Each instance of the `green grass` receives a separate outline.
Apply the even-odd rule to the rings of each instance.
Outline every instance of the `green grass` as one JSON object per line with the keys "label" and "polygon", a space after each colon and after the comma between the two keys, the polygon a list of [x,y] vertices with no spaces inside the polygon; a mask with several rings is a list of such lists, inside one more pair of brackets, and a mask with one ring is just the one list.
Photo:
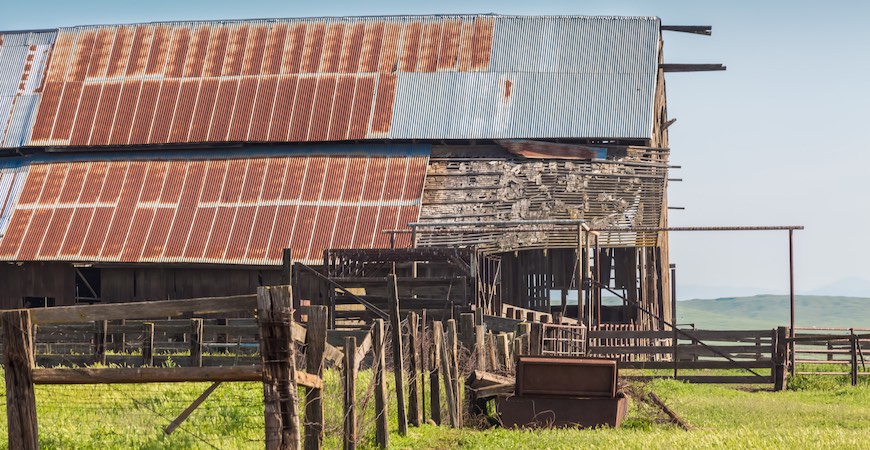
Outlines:
{"label": "green grass", "polygon": [[[391,443],[394,448],[492,448],[501,450],[527,448],[806,448],[867,448],[870,423],[870,378],[864,377],[858,387],[849,386],[847,377],[797,377],[790,380],[790,390],[785,392],[707,385],[693,385],[666,379],[656,380],[637,389],[653,391],[695,428],[688,432],[662,421],[649,406],[630,403],[630,414],[623,427],[586,430],[568,429],[540,431],[492,429],[454,429],[429,425],[411,429],[407,436],[396,435],[395,402],[391,397]],[[207,387],[207,383],[70,386],[36,386],[41,447],[49,449],[81,448],[86,449],[141,448],[146,449],[225,448],[229,449],[262,448],[263,430],[262,384],[258,383],[225,383],[170,437],[161,430]],[[326,448],[341,448],[341,390],[338,372],[328,371],[325,377]],[[357,380],[358,408],[366,411],[361,420],[362,448],[373,447],[373,401],[369,395],[371,373],[363,370]]]}
{"label": "green grass", "polygon": [[[694,323],[698,329],[767,329],[789,325],[789,298],[785,295],[758,295],[749,297],[689,300],[677,302],[678,324]],[[861,327],[870,325],[870,298],[798,295],[795,300],[796,322],[797,326],[810,327]]]}

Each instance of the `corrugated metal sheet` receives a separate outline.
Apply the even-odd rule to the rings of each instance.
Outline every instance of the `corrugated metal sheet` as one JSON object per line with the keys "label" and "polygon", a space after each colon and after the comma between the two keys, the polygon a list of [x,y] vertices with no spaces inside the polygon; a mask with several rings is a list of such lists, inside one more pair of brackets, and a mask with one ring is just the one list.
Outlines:
{"label": "corrugated metal sheet", "polygon": [[0,33],[0,148],[19,147],[27,143],[40,96],[39,92],[49,53],[56,34],[55,32],[27,32],[23,33]]}
{"label": "corrugated metal sheet", "polygon": [[145,159],[71,160],[32,164],[5,235],[0,243],[0,260],[212,263],[257,265],[280,264],[282,248],[292,248],[295,260],[320,264],[324,249],[332,247],[359,248],[381,248],[389,246],[389,238],[381,230],[400,228],[418,219],[429,148],[417,146],[400,151],[371,148],[365,153],[339,154],[301,153],[232,159]]}
{"label": "corrugated metal sheet", "polygon": [[5,235],[7,227],[27,176],[28,166],[17,159],[8,162],[0,168],[0,236]]}
{"label": "corrugated metal sheet", "polygon": [[651,137],[659,39],[659,19],[639,17],[524,17],[482,15],[474,16],[414,16],[164,23],[120,26],[81,27],[60,29],[29,145],[84,146],[202,142],[292,142],[376,139],[565,138],[647,138]]}

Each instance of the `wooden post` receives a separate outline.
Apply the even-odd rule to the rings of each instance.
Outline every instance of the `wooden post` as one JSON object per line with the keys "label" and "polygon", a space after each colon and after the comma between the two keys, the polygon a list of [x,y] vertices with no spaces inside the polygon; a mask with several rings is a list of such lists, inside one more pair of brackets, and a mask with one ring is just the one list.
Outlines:
{"label": "wooden post", "polygon": [[516,327],[516,338],[520,340],[520,344],[519,351],[516,351],[517,355],[529,355],[529,345],[530,323],[519,323]]}
{"label": "wooden post", "polygon": [[[126,334],[122,332],[120,333],[112,333],[112,348],[114,352],[119,353],[125,352],[126,348]],[[124,326],[126,321],[127,320],[122,319],[116,323],[120,324],[118,325]]]}
{"label": "wooden post", "polygon": [[95,327],[94,330],[94,360],[96,364],[106,365],[107,336],[107,320],[99,320],[94,322]]}
{"label": "wooden post", "polygon": [[774,352],[772,353],[774,366],[774,391],[781,391],[787,389],[787,378],[788,372],[787,368],[788,354],[788,344],[787,340],[788,332],[788,327],[779,327],[775,330],[774,343]]}
{"label": "wooden post", "polygon": [[[453,380],[451,368],[453,364],[451,358],[449,347],[449,342],[444,342],[441,346],[441,358],[442,376],[444,381],[445,393],[450,424],[454,428],[458,427],[458,416],[455,387],[455,384]],[[454,322],[453,319],[450,319],[450,322]]]}
{"label": "wooden post", "polygon": [[451,389],[453,393],[453,397],[455,416],[455,428],[462,428],[462,398],[460,381],[458,343],[456,323],[454,319],[447,320],[447,342],[445,346],[448,351],[450,359],[450,365],[448,369],[450,372],[450,379],[452,384]]}
{"label": "wooden post", "polygon": [[292,337],[293,315],[290,286],[274,286],[270,287],[260,286],[258,290],[257,315],[260,332],[260,350],[263,372],[265,431],[265,446],[267,450],[276,449],[297,449],[301,448],[299,422],[295,359],[295,346]]}
{"label": "wooden post", "polygon": [[154,323],[150,322],[144,322],[143,326],[142,355],[142,365],[148,367],[153,366],[154,362],[153,358],[154,352]]}
{"label": "wooden post", "polygon": [[395,388],[397,400],[397,418],[399,435],[407,435],[407,417],[405,399],[406,388],[405,384],[401,326],[397,282],[396,274],[390,274],[388,277],[388,289],[390,300],[390,319],[393,353],[393,361],[395,381]]}
{"label": "wooden post", "polygon": [[432,323],[432,357],[430,360],[430,372],[429,376],[430,386],[430,411],[433,422],[437,425],[441,425],[441,413],[440,390],[439,379],[441,366],[440,361],[442,348],[443,332],[443,327],[441,321],[436,321]]}
{"label": "wooden post", "polygon": [[543,324],[538,322],[531,323],[529,337],[530,347],[529,349],[530,355],[539,356],[542,354],[543,346]]}
{"label": "wooden post", "polygon": [[853,330],[850,330],[850,342],[851,364],[851,378],[852,386],[857,386],[858,382],[858,357],[857,353],[858,345],[858,340]]}
{"label": "wooden post", "polygon": [[373,326],[373,340],[375,375],[376,441],[380,449],[385,449],[389,447],[388,413],[387,386],[385,374],[385,348],[386,344],[385,327],[383,319],[375,319]]}
{"label": "wooden post", "polygon": [[467,352],[472,353],[474,350],[475,337],[474,339],[474,313],[462,313],[460,316],[459,326],[460,342]]}
{"label": "wooden post", "polygon": [[474,347],[474,354],[476,355],[475,362],[475,369],[483,371],[487,370],[487,361],[486,354],[487,356],[486,335],[486,325],[476,325],[474,331],[475,342]]}
{"label": "wooden post", "polygon": [[8,441],[8,449],[38,450],[38,438],[37,415],[34,386],[32,376],[34,361],[31,330],[30,313],[26,310],[17,310],[2,313],[0,317],[2,325],[4,370],[5,374]]}
{"label": "wooden post", "polygon": [[344,350],[343,375],[343,408],[344,416],[343,423],[344,427],[343,442],[343,450],[352,450],[356,448],[356,435],[357,429],[355,403],[356,405],[356,397],[355,393],[356,385],[355,381],[357,372],[356,355],[356,338],[352,336],[345,337]]}
{"label": "wooden post", "polygon": [[420,380],[421,370],[419,350],[419,337],[418,332],[419,324],[418,315],[414,312],[409,312],[407,316],[409,331],[409,385],[408,420],[409,424],[413,426],[419,426],[422,422],[422,405],[420,393]]}
{"label": "wooden post", "polygon": [[203,329],[203,320],[200,318],[193,318],[191,321],[191,327],[189,343],[190,347],[190,354],[189,365],[192,367],[201,367],[202,363],[203,343],[202,345]]}
{"label": "wooden post", "polygon": [[[329,315],[327,307],[320,305],[316,306],[312,305],[309,309],[307,326],[305,355],[306,363],[306,372],[321,377],[323,373],[323,357],[326,344]],[[319,450],[322,446],[324,423],[323,400],[322,389],[316,388],[307,388],[304,418],[304,446],[306,450]]]}
{"label": "wooden post", "polygon": [[510,372],[513,366],[513,359],[510,352],[510,343],[507,334],[502,332],[496,336],[496,346],[498,353],[499,364],[503,367],[505,371]]}
{"label": "wooden post", "polygon": [[495,335],[491,332],[487,332],[486,335],[486,343],[485,341],[487,363],[491,372],[496,372],[499,370],[499,365],[495,340]]}

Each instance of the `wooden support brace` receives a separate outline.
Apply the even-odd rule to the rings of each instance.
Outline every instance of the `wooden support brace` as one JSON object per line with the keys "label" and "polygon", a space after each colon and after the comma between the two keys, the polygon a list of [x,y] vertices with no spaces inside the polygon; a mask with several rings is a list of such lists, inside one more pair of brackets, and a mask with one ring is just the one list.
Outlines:
{"label": "wooden support brace", "polygon": [[374,350],[375,378],[376,441],[380,449],[385,449],[389,447],[388,412],[387,385],[386,381],[385,354],[386,340],[384,319],[375,319],[373,326],[372,334],[373,346]]}
{"label": "wooden support brace", "polygon": [[410,426],[419,426],[422,422],[422,405],[420,391],[420,377],[421,371],[419,349],[419,337],[418,333],[419,325],[419,320],[416,312],[408,312],[407,321],[409,330],[408,334],[409,356],[409,387],[408,420]]}
{"label": "wooden support brace", "polygon": [[344,350],[345,357],[343,373],[343,423],[344,427],[343,440],[343,450],[352,450],[356,449],[357,439],[356,399],[356,338],[352,336],[345,337]]}

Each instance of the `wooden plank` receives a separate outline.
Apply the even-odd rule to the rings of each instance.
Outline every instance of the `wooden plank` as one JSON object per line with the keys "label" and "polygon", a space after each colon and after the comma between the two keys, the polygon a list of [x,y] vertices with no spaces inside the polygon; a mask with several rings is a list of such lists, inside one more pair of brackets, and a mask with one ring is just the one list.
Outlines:
{"label": "wooden plank", "polygon": [[399,434],[403,436],[407,434],[407,417],[405,399],[406,387],[404,375],[404,366],[402,340],[400,313],[398,294],[397,281],[395,274],[391,274],[388,278],[388,290],[390,297],[390,301],[389,306],[390,310],[389,317],[390,321],[393,351],[393,360],[395,383],[395,388],[397,403],[397,421]]}
{"label": "wooden plank", "polygon": [[0,323],[2,327],[3,357],[5,375],[8,448],[13,449],[35,450],[39,448],[37,418],[33,373],[34,366],[30,314],[28,310],[7,311],[0,315]]}
{"label": "wooden plank", "polygon": [[[154,383],[195,382],[246,382],[262,380],[262,367],[258,365],[249,366],[215,367],[175,367],[171,368],[159,367],[129,368],[51,368],[33,370],[33,380],[35,384],[131,384]],[[296,380],[299,385],[322,388],[322,379],[318,376],[299,371],[296,375]]]}
{"label": "wooden plank", "polygon": [[237,296],[216,297],[180,300],[172,300],[73,306],[31,309],[31,320],[36,324],[58,324],[82,322],[91,322],[97,320],[145,319],[160,317],[175,317],[187,314],[200,315],[214,313],[237,312],[253,312],[256,308],[257,295],[241,295]]}
{"label": "wooden plank", "polygon": [[352,450],[356,449],[357,439],[356,397],[356,377],[357,373],[356,348],[356,338],[352,336],[345,337],[344,351],[345,359],[344,363],[342,388],[343,398],[343,450]]}
{"label": "wooden plank", "polygon": [[769,343],[773,340],[771,330],[690,330],[680,329],[680,339],[687,339],[690,337],[697,340],[708,341],[737,341],[742,339],[751,340],[758,338]]}
{"label": "wooden plank", "polygon": [[458,428],[462,428],[462,397],[460,384],[459,361],[457,322],[453,319],[447,320],[447,338],[444,346],[447,350],[449,358],[449,362],[446,369],[450,374],[453,408],[452,426]]}
{"label": "wooden plank", "polygon": [[376,425],[376,442],[379,448],[384,449],[389,448],[388,409],[385,357],[386,337],[384,320],[379,318],[374,320],[372,333],[375,357],[374,356],[375,372],[375,405],[376,415],[375,419]]}
{"label": "wooden plank", "polygon": [[441,366],[440,362],[441,356],[443,336],[443,327],[441,322],[437,321],[432,323],[432,341],[429,378],[430,382],[430,411],[433,422],[437,425],[441,425],[441,403],[440,386]]}
{"label": "wooden plank", "polygon": [[[771,383],[774,381],[769,377],[743,376],[681,376],[676,379],[692,383],[727,384],[766,384]],[[657,376],[653,375],[633,376],[635,375],[625,376],[619,376],[627,380],[646,381],[658,378],[671,378],[671,375],[665,375]]]}
{"label": "wooden plank", "polygon": [[356,368],[358,371],[360,366],[367,354],[371,351],[373,343],[372,334],[369,330],[363,337],[361,342],[357,345],[355,359],[357,366]]}
{"label": "wooden plank", "polygon": [[295,450],[301,447],[301,443],[295,361],[296,352],[292,340],[293,313],[290,286],[263,286],[258,288],[257,303],[257,316],[260,328],[260,351],[262,362],[262,376],[264,391],[265,444],[266,450],[291,448]]}
{"label": "wooden plank", "polygon": [[475,366],[477,370],[487,370],[487,360],[486,329],[486,325],[475,325],[474,330],[475,344],[474,344]]}
{"label": "wooden plank", "polygon": [[775,391],[782,391],[787,389],[787,378],[788,372],[787,368],[788,354],[788,343],[787,341],[788,331],[787,327],[779,327],[775,330],[774,345],[774,351],[772,355],[774,370],[773,379]]}
{"label": "wooden plank", "polygon": [[419,427],[422,422],[422,405],[420,391],[420,379],[421,371],[419,350],[419,338],[418,334],[419,326],[419,320],[417,314],[413,312],[407,313],[409,358],[408,373],[408,421],[411,426]]}
{"label": "wooden plank", "polygon": [[[328,308],[324,306],[312,306],[308,312],[305,355],[307,371],[316,376],[322,376],[324,365],[324,353],[326,346],[326,340],[328,324]],[[309,387],[306,391],[304,420],[304,446],[306,450],[319,450],[322,446],[324,427],[323,395],[321,387]]]}
{"label": "wooden plank", "polygon": [[220,386],[221,382],[214,382],[178,416],[163,430],[166,435],[171,435],[203,402]]}
{"label": "wooden plank", "polygon": [[[730,346],[680,345],[678,348],[678,357],[683,356],[721,356],[716,351],[730,355],[739,354],[755,354],[758,349],[756,346],[739,346],[741,345]],[[590,354],[606,355],[611,354],[643,354],[647,355],[662,354],[673,354],[673,346],[614,346],[592,346],[588,349]],[[771,350],[769,345],[767,347],[763,353],[768,355]]]}
{"label": "wooden plank", "polygon": [[663,63],[658,66],[666,72],[689,72],[712,71],[725,71],[727,67],[722,64],[685,64]]}
{"label": "wooden plank", "polygon": [[154,366],[154,324],[146,322],[142,325],[143,331],[143,339],[141,353],[142,351],[142,366]]}
{"label": "wooden plank", "polygon": [[[763,359],[758,361],[738,361],[734,362],[721,360],[677,361],[677,367],[679,370],[700,369],[741,369],[750,368],[769,369],[773,366],[771,359]],[[620,369],[673,369],[675,363],[666,361],[620,361],[619,364]]]}
{"label": "wooden plank", "polygon": [[[448,341],[441,344],[441,356],[442,377],[444,384],[449,419],[451,427],[458,428],[457,414],[457,403],[455,399],[454,387],[455,385],[452,378],[452,372],[451,368],[452,364]],[[433,329],[440,331],[441,326],[438,326]],[[441,323],[436,321],[435,326]]]}
{"label": "wooden plank", "polygon": [[[496,316],[484,315],[483,318],[484,322],[488,329],[496,333],[503,333],[513,332],[516,328],[516,326],[520,321],[509,318]],[[512,307],[507,307],[508,311],[512,311]]]}
{"label": "wooden plank", "polygon": [[107,339],[108,335],[107,330],[107,320],[94,321],[94,353],[93,351],[94,358],[94,362],[98,364],[105,365],[106,361]]}
{"label": "wooden plank", "polygon": [[189,366],[202,367],[203,345],[202,341],[203,331],[203,321],[199,318],[194,318],[190,320],[190,337],[189,342],[190,362]]}

